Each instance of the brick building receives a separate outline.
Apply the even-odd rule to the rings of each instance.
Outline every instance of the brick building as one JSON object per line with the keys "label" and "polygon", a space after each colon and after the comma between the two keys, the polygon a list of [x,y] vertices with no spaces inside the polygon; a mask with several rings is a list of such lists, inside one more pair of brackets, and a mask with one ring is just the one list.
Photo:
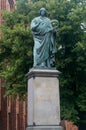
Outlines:
{"label": "brick building", "polygon": [[17,99],[15,101],[11,98],[13,97],[4,97],[5,91],[6,90],[2,87],[3,79],[0,79],[0,130],[26,130],[26,112],[27,114],[26,110],[27,106],[26,108],[26,102],[24,101],[19,101],[17,96]]}
{"label": "brick building", "polygon": [[[14,10],[15,6],[15,4],[16,0],[0,0],[0,11],[5,10],[11,11]],[[3,21],[2,18],[2,14],[0,12],[0,25],[1,25]]]}

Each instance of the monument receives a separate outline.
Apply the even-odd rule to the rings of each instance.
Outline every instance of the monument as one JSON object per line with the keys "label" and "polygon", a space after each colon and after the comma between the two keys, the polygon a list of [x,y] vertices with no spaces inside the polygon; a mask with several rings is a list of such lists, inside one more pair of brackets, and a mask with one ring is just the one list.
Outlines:
{"label": "monument", "polygon": [[[50,19],[46,17],[47,12],[45,8],[41,8],[40,11],[40,16],[33,19],[31,23],[31,28],[33,36],[34,42],[34,46],[33,53],[34,61],[33,68],[27,73],[28,83],[28,107],[27,112],[28,110],[27,121],[27,126],[26,130],[62,130],[62,127],[58,124],[60,124],[60,109],[59,90],[59,82],[58,77],[60,73],[59,71],[54,68],[55,59],[56,47],[56,32],[55,30],[58,26],[58,21],[56,20],[50,20]],[[52,26],[53,22],[55,26]]]}

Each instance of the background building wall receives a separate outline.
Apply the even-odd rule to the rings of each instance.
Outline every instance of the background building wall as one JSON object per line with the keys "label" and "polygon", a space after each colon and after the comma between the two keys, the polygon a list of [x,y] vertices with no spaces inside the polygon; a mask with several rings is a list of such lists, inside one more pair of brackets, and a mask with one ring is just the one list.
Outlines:
{"label": "background building wall", "polygon": [[27,120],[26,113],[27,113],[26,110],[27,106],[26,101],[19,101],[19,100],[18,96],[17,99],[15,101],[11,98],[13,97],[4,97],[5,91],[5,90],[2,86],[3,81],[4,83],[3,79],[0,79],[0,130],[26,130],[26,121],[27,123],[26,118]]}
{"label": "background building wall", "polygon": [[[15,4],[16,0],[0,0],[0,12],[1,11],[4,10],[6,10],[11,11],[15,9]],[[0,26],[3,22],[2,16],[1,12],[0,13]]]}

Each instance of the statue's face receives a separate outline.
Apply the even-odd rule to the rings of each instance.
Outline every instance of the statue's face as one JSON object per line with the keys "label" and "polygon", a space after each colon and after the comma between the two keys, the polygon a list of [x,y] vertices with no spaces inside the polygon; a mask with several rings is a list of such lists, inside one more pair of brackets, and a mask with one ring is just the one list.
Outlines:
{"label": "statue's face", "polygon": [[41,16],[45,16],[46,15],[46,11],[45,10],[41,10],[40,14]]}

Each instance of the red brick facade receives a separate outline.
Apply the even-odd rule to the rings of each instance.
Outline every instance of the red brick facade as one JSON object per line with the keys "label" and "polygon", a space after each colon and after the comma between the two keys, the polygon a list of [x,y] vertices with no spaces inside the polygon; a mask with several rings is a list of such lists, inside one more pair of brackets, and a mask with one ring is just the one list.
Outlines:
{"label": "red brick facade", "polygon": [[[16,0],[0,0],[0,11],[3,10],[8,10],[9,11],[14,10],[15,6],[15,4]],[[2,23],[3,22],[1,12],[0,14],[0,26]]]}
{"label": "red brick facade", "polygon": [[63,120],[62,122],[61,120],[61,125],[63,128],[63,130],[78,130],[78,127],[71,122],[72,121]]}
{"label": "red brick facade", "polygon": [[27,106],[26,108],[26,102],[24,101],[19,101],[17,97],[16,101],[15,101],[11,98],[13,97],[7,97],[5,98],[3,97],[5,93],[5,89],[3,87],[2,89],[2,84],[3,80],[1,78],[0,81],[0,130],[26,130],[26,121],[27,123],[26,118],[26,112],[27,114],[26,110]]}

